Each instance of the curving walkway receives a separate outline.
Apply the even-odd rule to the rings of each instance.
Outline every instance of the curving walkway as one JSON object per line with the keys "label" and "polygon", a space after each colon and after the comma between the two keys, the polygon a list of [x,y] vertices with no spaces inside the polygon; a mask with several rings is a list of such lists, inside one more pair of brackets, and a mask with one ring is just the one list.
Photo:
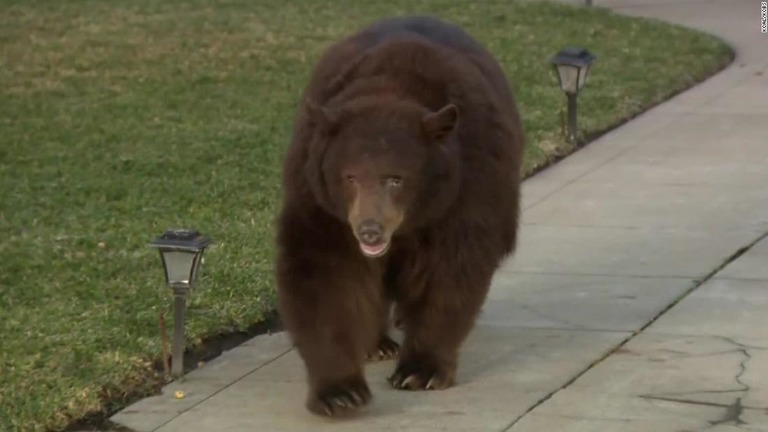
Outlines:
{"label": "curving walkway", "polygon": [[[768,34],[759,34],[759,0],[594,0],[595,6],[608,6],[621,13],[655,17],[712,32],[728,40],[738,51],[736,61],[723,72],[606,135],[560,163],[525,182],[523,223],[518,254],[497,274],[487,306],[463,353],[458,386],[443,392],[414,393],[391,390],[384,379],[394,365],[387,361],[367,368],[375,399],[363,415],[340,422],[313,417],[303,409],[305,386],[302,364],[283,333],[255,338],[189,375],[184,382],[170,384],[161,395],[140,401],[114,416],[112,421],[138,431],[180,432],[225,431],[458,431],[567,432],[590,431],[655,432],[768,430],[768,225]],[[187,393],[181,401],[172,397],[177,388]]]}

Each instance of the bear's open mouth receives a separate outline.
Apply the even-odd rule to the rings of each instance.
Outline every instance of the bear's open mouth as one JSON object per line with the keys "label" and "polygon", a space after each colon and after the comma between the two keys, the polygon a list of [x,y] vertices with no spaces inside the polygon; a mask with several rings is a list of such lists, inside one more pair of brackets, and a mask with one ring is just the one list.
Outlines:
{"label": "bear's open mouth", "polygon": [[362,243],[359,243],[361,251],[368,257],[374,258],[384,255],[387,251],[389,247],[389,242],[385,242],[377,245],[366,245]]}

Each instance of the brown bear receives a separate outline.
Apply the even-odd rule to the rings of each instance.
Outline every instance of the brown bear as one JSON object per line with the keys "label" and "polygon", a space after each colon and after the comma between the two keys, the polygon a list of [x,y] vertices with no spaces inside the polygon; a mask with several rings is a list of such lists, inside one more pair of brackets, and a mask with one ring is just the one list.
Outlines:
{"label": "brown bear", "polygon": [[[278,311],[306,366],[309,382],[308,409],[314,413],[332,416],[347,413],[368,403],[372,396],[363,374],[366,358],[398,356],[397,365],[389,380],[394,389],[444,389],[454,384],[460,347],[472,328],[498,265],[516,248],[523,141],[522,125],[504,72],[489,52],[459,27],[436,18],[417,16],[383,19],[326,49],[315,68],[302,98],[283,168],[283,206],[277,221]],[[390,307],[394,304],[404,337],[401,348],[388,335]]]}

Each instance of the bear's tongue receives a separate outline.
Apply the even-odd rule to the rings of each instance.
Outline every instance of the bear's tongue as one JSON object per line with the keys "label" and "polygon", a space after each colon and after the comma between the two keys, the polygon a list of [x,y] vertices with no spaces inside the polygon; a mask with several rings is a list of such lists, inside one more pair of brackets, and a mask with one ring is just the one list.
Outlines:
{"label": "bear's tongue", "polygon": [[376,257],[384,253],[388,247],[388,243],[384,243],[377,245],[371,246],[360,243],[360,247],[363,253],[370,257]]}

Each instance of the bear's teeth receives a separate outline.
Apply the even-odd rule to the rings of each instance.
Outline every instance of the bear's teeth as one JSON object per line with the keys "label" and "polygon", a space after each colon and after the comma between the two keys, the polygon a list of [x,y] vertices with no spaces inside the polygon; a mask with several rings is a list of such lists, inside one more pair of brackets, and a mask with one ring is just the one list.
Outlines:
{"label": "bear's teeth", "polygon": [[361,243],[360,247],[364,254],[373,257],[379,256],[385,252],[388,246],[388,243],[384,243],[380,245],[372,246],[365,245]]}

